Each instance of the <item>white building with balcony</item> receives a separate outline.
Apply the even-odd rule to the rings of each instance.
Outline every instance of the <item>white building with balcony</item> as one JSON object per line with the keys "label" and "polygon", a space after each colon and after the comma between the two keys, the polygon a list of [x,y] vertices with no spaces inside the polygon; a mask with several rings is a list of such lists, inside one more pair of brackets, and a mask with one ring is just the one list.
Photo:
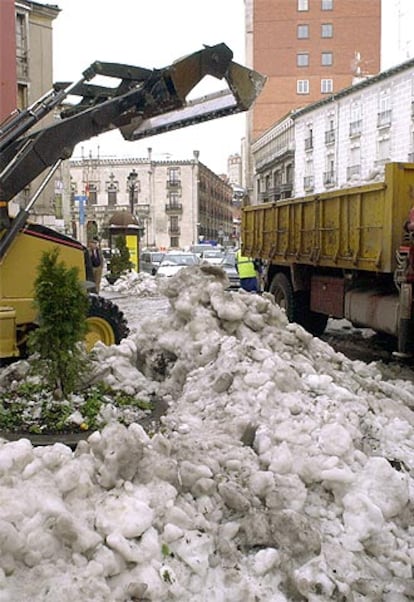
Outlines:
{"label": "white building with balcony", "polygon": [[276,201],[287,196],[297,197],[324,192],[332,188],[341,188],[383,180],[385,163],[392,161],[414,162],[414,58],[353,85],[312,104],[294,111],[271,128],[253,144],[252,151],[255,167],[255,193],[253,202]]}
{"label": "white building with balcony", "polygon": [[294,113],[295,133],[295,196],[322,192],[331,188],[341,188],[383,179],[385,163],[392,161],[413,161],[414,153],[414,59],[358,83]]}

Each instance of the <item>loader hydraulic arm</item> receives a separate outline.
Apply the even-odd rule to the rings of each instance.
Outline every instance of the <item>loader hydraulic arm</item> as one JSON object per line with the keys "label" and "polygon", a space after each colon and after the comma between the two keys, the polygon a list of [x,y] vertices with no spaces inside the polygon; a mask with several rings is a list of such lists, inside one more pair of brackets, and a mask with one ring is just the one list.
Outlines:
{"label": "loader hydraulic arm", "polygon": [[[262,89],[265,79],[262,75],[232,61],[233,53],[224,43],[201,50],[176,61],[166,68],[153,70],[121,64],[95,62],[84,73],[84,77],[77,84],[65,83],[55,84],[53,97],[20,119],[16,117],[16,124],[11,120],[3,129],[0,123],[0,203],[8,202],[48,167],[55,164],[57,160],[69,158],[76,144],[107,131],[119,129],[124,138],[131,141],[163,132],[231,114],[248,110]],[[207,75],[226,80],[228,91],[206,96],[197,101],[186,101],[187,94]],[[67,95],[81,97],[79,102],[62,110],[58,121],[41,129],[33,130],[32,126]],[[115,87],[98,86],[88,83],[96,74],[116,78],[121,82]]]}

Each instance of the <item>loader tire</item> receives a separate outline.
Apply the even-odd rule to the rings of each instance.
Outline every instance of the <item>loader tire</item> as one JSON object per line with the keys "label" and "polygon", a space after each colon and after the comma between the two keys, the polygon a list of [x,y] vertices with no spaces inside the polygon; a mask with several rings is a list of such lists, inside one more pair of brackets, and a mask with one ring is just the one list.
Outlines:
{"label": "loader tire", "polygon": [[126,319],[124,315],[114,303],[97,295],[89,295],[89,306],[87,318],[88,332],[85,339],[87,350],[90,351],[97,342],[100,341],[107,345],[119,344],[122,339],[127,337],[129,333]]}

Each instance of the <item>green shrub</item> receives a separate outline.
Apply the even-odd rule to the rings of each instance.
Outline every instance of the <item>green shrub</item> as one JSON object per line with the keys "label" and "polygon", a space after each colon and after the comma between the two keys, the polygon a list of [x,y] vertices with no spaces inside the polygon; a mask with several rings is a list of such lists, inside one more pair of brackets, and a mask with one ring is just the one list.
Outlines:
{"label": "green shrub", "polygon": [[112,253],[112,256],[108,266],[110,273],[114,276],[119,277],[124,273],[130,270],[134,266],[130,260],[130,255],[129,250],[127,246],[125,237],[120,235],[116,237],[115,242],[115,252]]}
{"label": "green shrub", "polygon": [[39,264],[37,277],[34,284],[35,290],[34,301],[38,311],[39,321],[39,327],[29,336],[29,350],[33,355],[33,366],[42,377],[50,388],[60,394],[66,395],[74,391],[87,366],[87,355],[82,344],[87,331],[88,296],[78,277],[78,269],[74,267],[67,267],[63,261],[58,261],[60,249],[56,248],[51,251],[43,253]]}

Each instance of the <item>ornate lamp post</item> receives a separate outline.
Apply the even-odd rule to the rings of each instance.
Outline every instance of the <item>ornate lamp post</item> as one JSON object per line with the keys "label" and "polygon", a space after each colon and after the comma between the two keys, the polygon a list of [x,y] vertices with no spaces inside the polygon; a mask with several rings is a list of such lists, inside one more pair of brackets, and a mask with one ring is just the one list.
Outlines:
{"label": "ornate lamp post", "polygon": [[130,211],[133,216],[134,214],[134,206],[136,197],[137,187],[138,175],[134,168],[130,173],[127,178],[127,186],[129,193]]}

